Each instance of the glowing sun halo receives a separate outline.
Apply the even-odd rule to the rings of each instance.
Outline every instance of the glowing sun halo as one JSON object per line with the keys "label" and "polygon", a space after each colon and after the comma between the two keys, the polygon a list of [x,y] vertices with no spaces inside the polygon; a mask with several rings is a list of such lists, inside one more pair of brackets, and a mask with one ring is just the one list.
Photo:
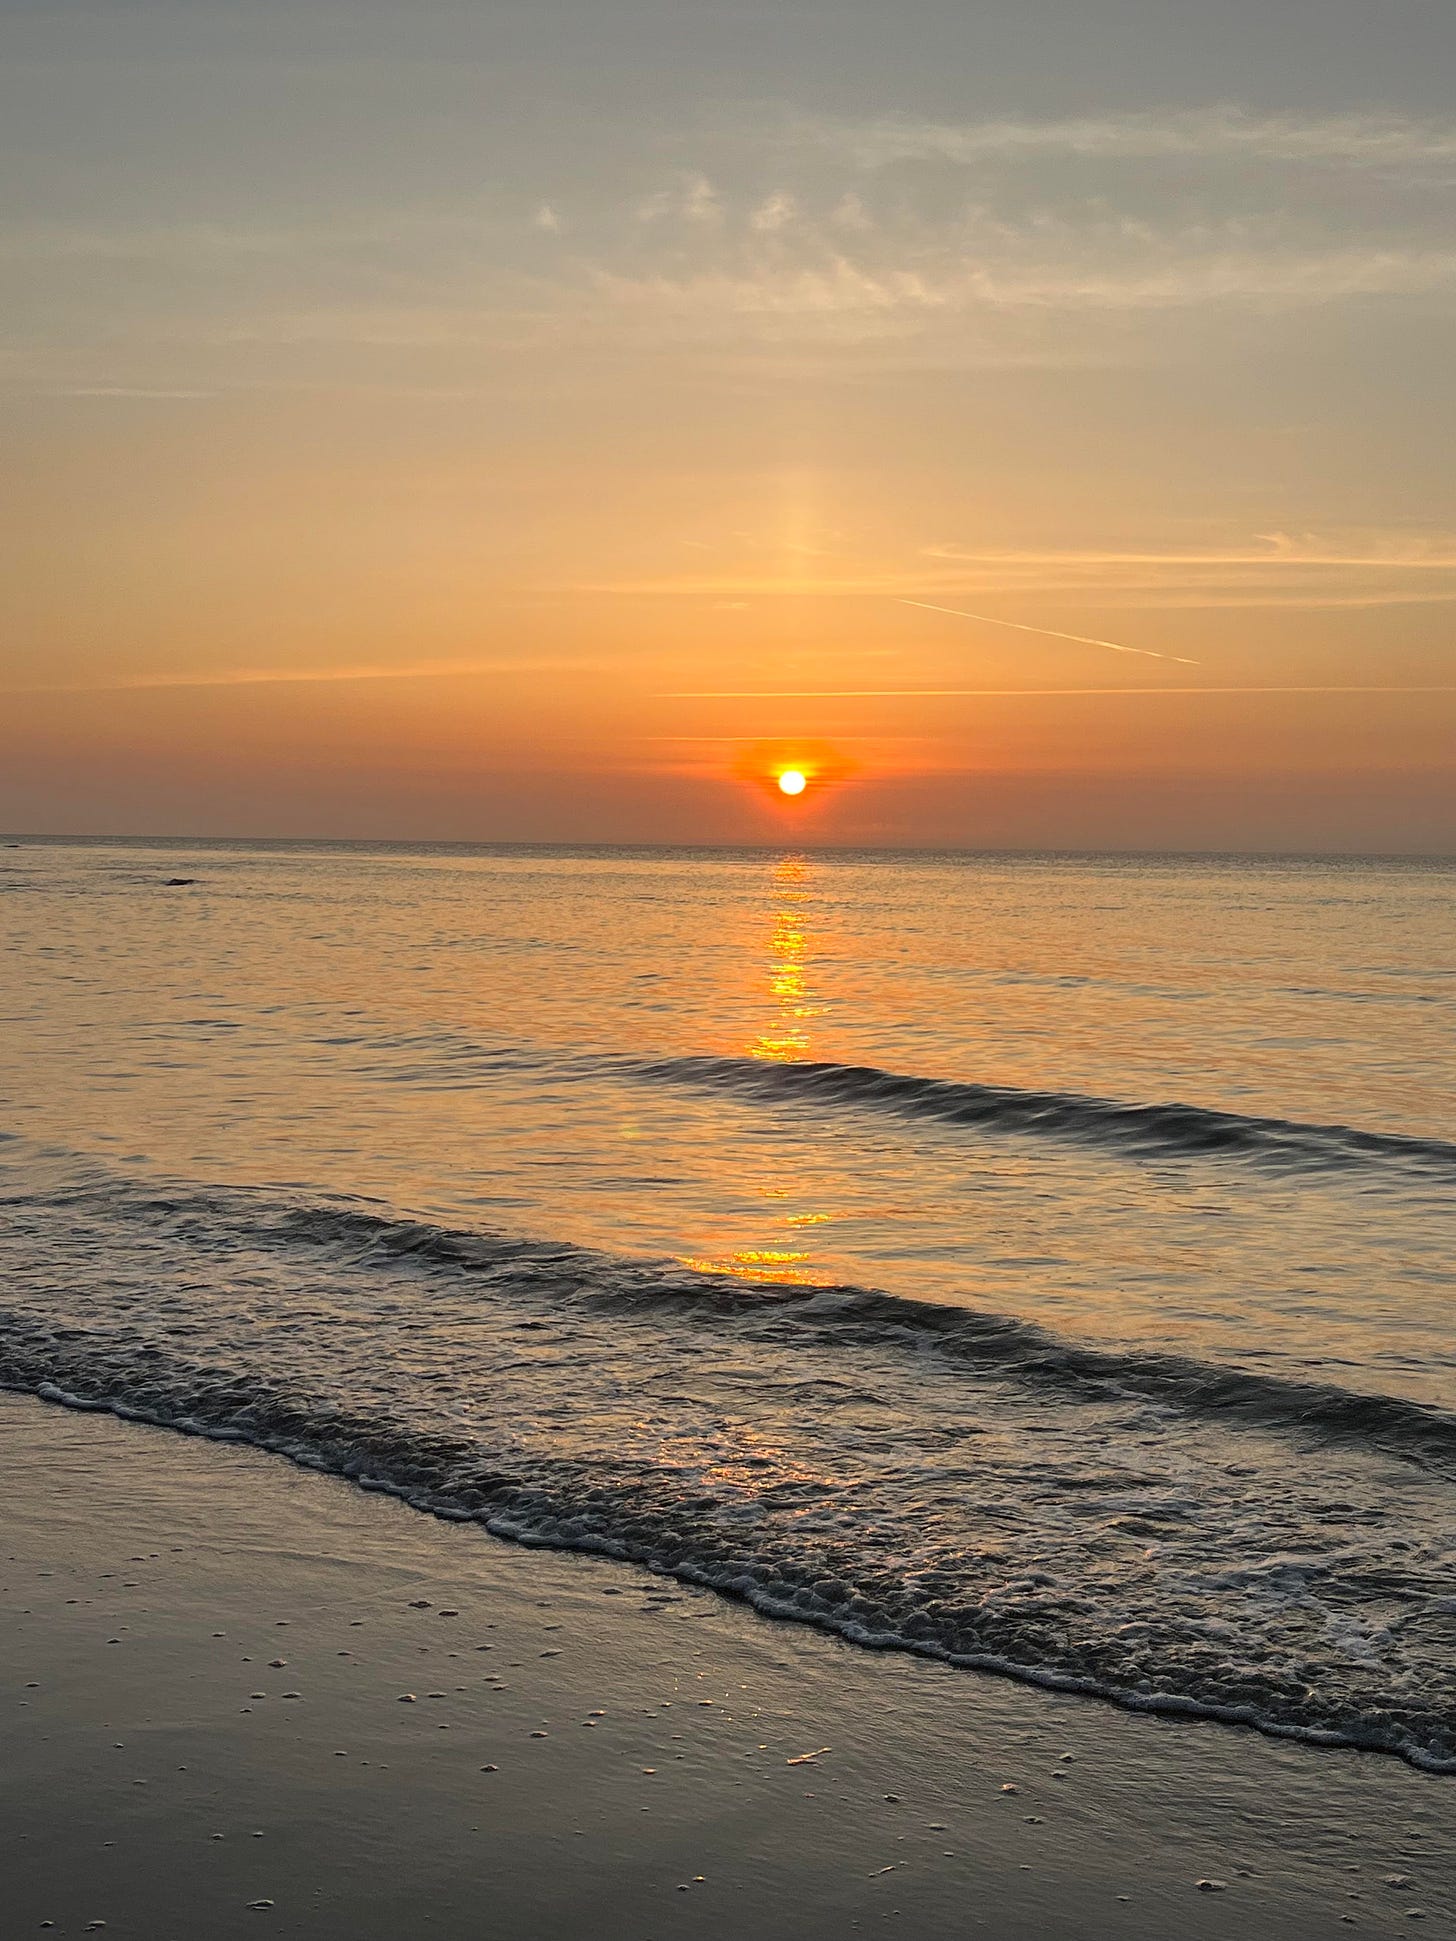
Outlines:
{"label": "glowing sun halo", "polygon": [[803,772],[795,769],[786,769],[778,775],[777,782],[780,791],[787,796],[793,797],[802,794],[806,786],[806,777]]}

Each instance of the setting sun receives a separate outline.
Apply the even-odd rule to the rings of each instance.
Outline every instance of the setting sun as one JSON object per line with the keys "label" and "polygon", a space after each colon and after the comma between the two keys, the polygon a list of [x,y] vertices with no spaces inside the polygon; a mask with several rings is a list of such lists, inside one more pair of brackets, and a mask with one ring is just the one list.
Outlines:
{"label": "setting sun", "polygon": [[769,810],[770,821],[762,826],[783,831],[785,815],[797,824],[804,816],[817,817],[830,808],[841,786],[857,772],[857,766],[833,743],[798,735],[772,739],[735,741],[726,771]]}

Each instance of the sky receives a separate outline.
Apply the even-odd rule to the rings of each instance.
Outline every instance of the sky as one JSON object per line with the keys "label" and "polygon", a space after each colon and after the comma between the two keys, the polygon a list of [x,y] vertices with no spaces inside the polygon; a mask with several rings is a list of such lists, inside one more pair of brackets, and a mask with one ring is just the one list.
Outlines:
{"label": "sky", "polygon": [[[0,414],[7,569],[0,584],[0,826],[13,832],[1456,853],[1456,388],[1450,380],[1456,301],[1456,9],[1427,0],[803,0],[0,0]],[[794,802],[772,785],[787,765],[810,776]]]}

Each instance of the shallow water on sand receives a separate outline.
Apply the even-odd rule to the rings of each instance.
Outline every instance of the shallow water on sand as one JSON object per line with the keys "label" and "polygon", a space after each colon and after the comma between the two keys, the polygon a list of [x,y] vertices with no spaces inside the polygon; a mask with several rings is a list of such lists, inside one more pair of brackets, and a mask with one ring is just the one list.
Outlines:
{"label": "shallow water on sand", "polygon": [[11,1384],[272,1446],[516,1535],[625,1553],[869,1642],[899,1644],[1119,1698],[1456,1763],[1456,1357],[1449,1272],[1456,1185],[1455,870],[1434,864],[35,844],[0,853],[4,967],[0,1372]]}

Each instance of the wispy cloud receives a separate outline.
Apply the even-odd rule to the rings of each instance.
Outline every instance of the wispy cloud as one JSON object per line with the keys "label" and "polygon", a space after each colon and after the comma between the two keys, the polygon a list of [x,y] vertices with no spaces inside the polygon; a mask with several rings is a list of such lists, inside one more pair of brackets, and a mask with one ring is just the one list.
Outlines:
{"label": "wispy cloud", "polygon": [[[740,126],[715,147],[714,177],[685,171],[638,206],[662,245],[654,257],[618,248],[581,259],[612,318],[639,330],[654,316],[665,339],[831,345],[918,343],[973,360],[986,351],[1009,353],[1045,320],[1054,335],[1059,313],[1133,319],[1200,308],[1290,310],[1354,301],[1423,299],[1456,291],[1456,253],[1426,189],[1456,175],[1456,124],[1389,115],[1262,115],[1219,105],[1175,111],[1052,119],[1002,118],[956,123],[903,117],[839,118],[789,114]],[[1359,199],[1336,200],[1309,168],[1367,169]],[[750,140],[779,176],[771,192],[740,187]],[[894,164],[940,162],[954,171],[949,181]],[[1299,165],[1306,174],[1251,190],[1273,171]]]}
{"label": "wispy cloud", "polygon": [[[843,564],[806,564],[804,570],[764,571],[759,550],[746,557],[724,540],[725,561],[717,571],[596,583],[589,590],[638,597],[844,599],[883,598],[932,607],[960,599],[1021,598],[1085,609],[1165,610],[1378,608],[1456,603],[1456,545],[1444,537],[1370,534],[1360,543],[1319,540],[1298,543],[1271,534],[1269,550],[1238,546],[1203,549],[980,549],[931,544],[911,559],[867,560],[862,549],[841,549]],[[981,612],[967,616],[1007,624]]]}
{"label": "wispy cloud", "polygon": [[1201,548],[992,549],[940,544],[925,546],[920,557],[937,563],[942,574],[937,591],[973,594],[1056,596],[1086,604],[1148,608],[1291,607],[1314,609],[1391,607],[1456,601],[1456,539],[1442,533],[1370,532],[1335,537],[1270,533],[1251,544]]}
{"label": "wispy cloud", "polygon": [[1260,546],[1179,550],[1055,549],[978,549],[946,544],[929,545],[922,550],[926,557],[992,566],[1029,566],[1041,571],[1063,567],[1118,568],[1122,566],[1303,568],[1322,567],[1359,570],[1456,572],[1456,538],[1397,534],[1341,543],[1314,535],[1295,536],[1278,532],[1254,536],[1264,543]]}
{"label": "wispy cloud", "polygon": [[639,222],[652,223],[674,218],[696,224],[716,223],[722,215],[722,207],[717,191],[704,174],[689,172],[681,175],[674,184],[646,195],[637,204],[636,215]]}
{"label": "wispy cloud", "polygon": [[231,688],[254,686],[430,679],[581,670],[597,664],[587,659],[549,660],[427,660],[396,664],[222,669],[202,672],[174,672],[121,676],[111,679],[79,679],[63,682],[16,683],[0,685],[0,694],[21,695],[108,693],[161,690]]}
{"label": "wispy cloud", "polygon": [[780,137],[798,145],[821,145],[871,167],[902,160],[933,159],[964,162],[1059,154],[1082,158],[1145,159],[1251,157],[1267,162],[1352,167],[1443,168],[1456,162],[1456,124],[1364,112],[1337,115],[1257,114],[1228,104],[1169,111],[1042,119],[994,118],[958,123],[896,115],[872,118],[790,117],[780,126]]}
{"label": "wispy cloud", "polygon": [[171,402],[204,401],[219,395],[215,389],[170,387],[119,383],[80,383],[72,385],[56,385],[49,395],[59,398]]}
{"label": "wispy cloud", "polygon": [[637,274],[602,267],[592,272],[592,288],[597,301],[588,321],[592,330],[608,335],[616,328],[679,342],[744,343],[750,341],[853,343],[904,333],[950,302],[949,295],[914,269],[870,267],[837,254],[818,261],[745,263],[709,266],[683,274],[654,270]]}
{"label": "wispy cloud", "polygon": [[783,192],[775,192],[767,197],[753,209],[749,219],[751,227],[760,233],[773,233],[784,228],[794,220],[797,210],[794,198]]}
{"label": "wispy cloud", "polygon": [[635,275],[601,268],[592,278],[599,295],[623,312],[712,327],[720,334],[756,323],[784,336],[791,325],[816,336],[881,337],[925,327],[1047,311],[1154,312],[1206,306],[1304,307],[1351,298],[1409,296],[1456,289],[1456,251],[1352,247],[1303,252],[1189,249],[1170,239],[1167,249],[1149,248],[1130,261],[1098,260],[1086,238],[1074,254],[1034,260],[1025,250],[969,260],[957,250],[931,262],[876,263],[835,250],[810,261],[770,260],[709,267],[681,274],[658,271]]}
{"label": "wispy cloud", "polygon": [[776,700],[1002,698],[1158,697],[1290,695],[1456,695],[1456,684],[1436,685],[1310,685],[1208,686],[1179,684],[1159,687],[995,688],[948,687],[786,690],[780,689],[691,690],[668,692],[656,698],[675,700]]}
{"label": "wispy cloud", "polygon": [[[964,121],[788,115],[683,138],[682,166],[637,183],[572,187],[570,213],[528,189],[432,207],[341,211],[338,221],[77,225],[41,221],[0,225],[0,257],[31,272],[22,282],[29,335],[10,338],[22,388],[37,391],[36,359],[89,344],[110,360],[87,367],[80,387],[150,390],[159,355],[196,350],[197,372],[173,359],[171,375],[240,383],[239,347],[353,347],[378,369],[382,350],[424,361],[593,347],[771,358],[833,354],[883,368],[1101,365],[1159,355],[1186,316],[1292,313],[1345,303],[1448,303],[1456,288],[1456,255],[1428,187],[1456,175],[1456,124],[1380,115],[1265,115],[1212,106],[1157,113]],[[1251,195],[1268,170],[1298,165],[1368,170],[1357,197],[1282,179]]]}
{"label": "wispy cloud", "polygon": [[[799,219],[781,232],[716,232],[721,247],[692,265],[579,252],[552,274],[501,271],[487,287],[443,277],[392,299],[261,286],[229,308],[113,322],[88,357],[83,336],[70,346],[13,341],[3,350],[11,389],[166,395],[211,391],[248,381],[234,355],[238,350],[320,346],[458,360],[482,352],[529,355],[581,346],[648,352],[671,349],[734,355],[815,351],[864,355],[885,366],[927,361],[937,367],[1080,366],[1135,356],[1132,325],[1198,310],[1292,312],[1348,300],[1390,300],[1456,293],[1456,250],[1343,247],[1301,254],[1269,249],[1210,249],[1206,236],[1118,244],[1098,232],[920,240],[900,255],[890,246],[852,248]],[[150,384],[140,372],[164,353],[174,367],[185,352],[206,380],[195,385]],[[107,376],[57,381],[57,361],[96,368],[104,353]],[[390,382],[408,389],[414,379],[397,367]]]}

